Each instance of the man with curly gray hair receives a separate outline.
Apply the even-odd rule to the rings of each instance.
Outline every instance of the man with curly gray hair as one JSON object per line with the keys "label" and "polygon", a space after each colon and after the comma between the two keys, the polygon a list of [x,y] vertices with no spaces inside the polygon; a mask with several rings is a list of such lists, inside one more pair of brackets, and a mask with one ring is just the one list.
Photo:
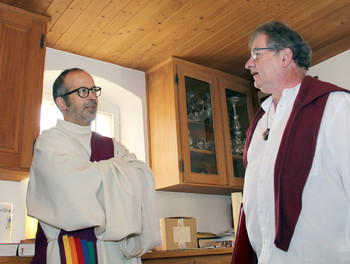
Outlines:
{"label": "man with curly gray hair", "polygon": [[311,64],[311,49],[299,34],[280,21],[272,21],[253,31],[249,45],[251,55],[245,66],[252,74],[255,87],[271,96],[264,101],[256,114],[248,131],[244,155],[244,162],[246,169],[240,224],[237,233],[232,263],[257,263],[261,264],[300,263],[349,263],[350,259],[350,129],[350,96],[349,91],[307,75],[307,71]]}

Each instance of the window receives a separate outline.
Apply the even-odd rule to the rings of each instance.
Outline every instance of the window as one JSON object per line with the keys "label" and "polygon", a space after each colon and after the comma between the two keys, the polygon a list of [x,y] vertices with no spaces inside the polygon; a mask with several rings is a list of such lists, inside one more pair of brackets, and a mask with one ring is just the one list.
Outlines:
{"label": "window", "polygon": [[47,101],[43,100],[42,103],[41,109],[40,128],[40,132],[41,132],[55,126],[58,119],[63,119],[63,115],[62,114],[54,103],[52,102]]}
{"label": "window", "polygon": [[114,123],[113,118],[114,117],[112,113],[106,113],[98,111],[97,114],[95,121],[93,121],[91,126],[93,131],[95,131],[105,136],[112,137],[113,137],[114,132],[114,128],[113,123]]}
{"label": "window", "polygon": [[[43,100],[42,102],[41,113],[40,128],[40,132],[48,129],[55,126],[58,119],[63,119],[63,115],[54,103],[49,101]],[[97,113],[96,120],[92,122],[91,129],[105,136],[112,137],[114,136],[114,115],[111,113],[102,112],[98,111]]]}

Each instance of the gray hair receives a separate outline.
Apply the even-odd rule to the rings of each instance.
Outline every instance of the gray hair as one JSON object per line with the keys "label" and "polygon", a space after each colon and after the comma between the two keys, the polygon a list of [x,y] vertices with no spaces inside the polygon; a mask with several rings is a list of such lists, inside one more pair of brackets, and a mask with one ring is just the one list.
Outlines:
{"label": "gray hair", "polygon": [[278,51],[286,48],[290,48],[293,53],[293,60],[299,67],[304,68],[308,70],[311,65],[311,49],[309,46],[297,32],[293,31],[290,27],[283,23],[279,21],[271,21],[259,27],[252,33],[249,44],[250,47],[257,36],[264,33],[267,37],[267,47],[272,48]]}

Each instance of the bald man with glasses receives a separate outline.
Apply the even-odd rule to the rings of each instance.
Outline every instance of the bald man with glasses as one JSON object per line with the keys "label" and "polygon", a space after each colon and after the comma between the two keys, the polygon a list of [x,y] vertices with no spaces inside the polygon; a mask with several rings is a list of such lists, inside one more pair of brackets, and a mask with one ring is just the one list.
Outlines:
{"label": "bald man with glasses", "polygon": [[102,136],[91,131],[91,123],[97,116],[98,98],[101,94],[101,88],[96,86],[91,75],[79,68],[64,70],[53,84],[53,97],[65,120],[58,120],[56,126],[43,132],[35,143],[34,156],[31,168],[27,196],[28,215],[37,218],[39,222],[34,256],[32,262],[40,264],[51,263],[90,263],[111,264],[117,263],[136,264],[141,263],[141,255],[158,245],[160,241],[159,223],[156,204],[154,177],[150,167],[139,159],[124,146],[114,139]]}

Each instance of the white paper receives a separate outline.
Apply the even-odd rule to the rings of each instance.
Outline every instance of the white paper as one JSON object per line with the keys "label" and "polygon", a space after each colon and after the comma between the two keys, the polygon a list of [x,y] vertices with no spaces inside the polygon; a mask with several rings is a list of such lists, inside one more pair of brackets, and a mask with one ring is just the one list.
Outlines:
{"label": "white paper", "polygon": [[11,243],[12,237],[12,211],[13,205],[10,203],[0,203],[0,243]]}
{"label": "white paper", "polygon": [[174,242],[177,243],[182,243],[191,242],[190,226],[181,227],[177,226],[179,227],[173,227]]}

